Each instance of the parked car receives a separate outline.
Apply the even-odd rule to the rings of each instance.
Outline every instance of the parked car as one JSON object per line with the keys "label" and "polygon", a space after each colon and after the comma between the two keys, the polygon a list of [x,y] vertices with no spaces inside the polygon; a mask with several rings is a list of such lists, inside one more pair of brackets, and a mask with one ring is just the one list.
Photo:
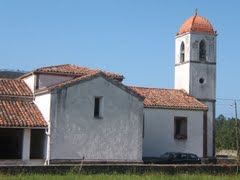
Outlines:
{"label": "parked car", "polygon": [[166,164],[201,164],[201,159],[195,154],[189,153],[173,152],[167,152],[162,155],[158,159],[157,163]]}

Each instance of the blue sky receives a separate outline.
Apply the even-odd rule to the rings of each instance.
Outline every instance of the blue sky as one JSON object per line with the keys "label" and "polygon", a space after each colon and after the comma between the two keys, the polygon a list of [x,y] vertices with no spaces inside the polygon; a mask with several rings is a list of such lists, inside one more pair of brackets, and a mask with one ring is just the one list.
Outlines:
{"label": "blue sky", "polygon": [[[190,1],[184,0],[180,1],[172,0],[165,1],[161,0],[61,0],[20,0],[11,0],[3,1],[0,1],[0,69],[18,69],[27,71],[44,66],[67,63],[102,69],[119,73],[124,75],[126,84],[155,87],[173,88],[174,76],[174,40],[176,33],[183,22],[189,17],[194,14],[195,9],[198,8],[199,14],[209,19],[218,33],[217,42],[217,98],[235,98],[239,99],[240,86],[238,78],[239,76],[239,64],[240,20],[239,22],[240,13],[239,9],[240,5],[240,1],[194,0]],[[232,101],[218,101],[217,112],[223,112],[228,116],[233,116],[233,107],[229,106]]]}

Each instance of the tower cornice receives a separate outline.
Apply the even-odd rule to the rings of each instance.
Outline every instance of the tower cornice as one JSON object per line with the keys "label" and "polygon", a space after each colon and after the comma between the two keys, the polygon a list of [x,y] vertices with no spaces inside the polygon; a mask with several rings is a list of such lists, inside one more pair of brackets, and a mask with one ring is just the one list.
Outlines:
{"label": "tower cornice", "polygon": [[194,63],[201,64],[212,65],[216,65],[216,62],[201,61],[192,60],[188,61],[187,61],[180,63],[175,64],[175,66],[178,66],[186,64]]}

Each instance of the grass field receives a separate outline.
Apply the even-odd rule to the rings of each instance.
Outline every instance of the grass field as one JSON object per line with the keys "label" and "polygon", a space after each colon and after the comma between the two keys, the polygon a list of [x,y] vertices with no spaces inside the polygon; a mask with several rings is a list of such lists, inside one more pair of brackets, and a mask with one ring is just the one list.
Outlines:
{"label": "grass field", "polygon": [[240,179],[240,175],[238,176],[233,176],[235,175],[229,176],[223,176],[203,175],[190,175],[186,174],[176,175],[166,175],[156,174],[136,175],[126,175],[118,174],[108,175],[104,174],[92,175],[79,175],[75,174],[59,175],[51,175],[33,174],[29,175],[27,174],[23,174],[21,175],[0,175],[0,179],[3,180],[54,180],[184,180],[186,179],[197,180],[238,180]]}

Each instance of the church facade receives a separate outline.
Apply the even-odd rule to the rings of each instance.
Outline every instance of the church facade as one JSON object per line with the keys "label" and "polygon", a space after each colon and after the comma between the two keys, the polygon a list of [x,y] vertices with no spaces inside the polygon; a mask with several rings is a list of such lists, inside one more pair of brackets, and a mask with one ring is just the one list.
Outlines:
{"label": "church facade", "polygon": [[211,157],[215,155],[214,143],[214,129],[216,82],[216,34],[210,22],[205,18],[196,14],[184,22],[176,36],[175,41],[176,48],[175,55],[175,89],[153,88],[124,85],[122,75],[94,69],[67,64],[39,68],[14,80],[0,79],[0,144],[1,148],[0,153],[0,164],[3,159],[20,159],[26,164],[35,159],[42,159],[45,165],[58,162],[87,161],[97,161],[140,162],[145,157],[157,157],[166,152],[185,152],[194,153],[201,157]]}

